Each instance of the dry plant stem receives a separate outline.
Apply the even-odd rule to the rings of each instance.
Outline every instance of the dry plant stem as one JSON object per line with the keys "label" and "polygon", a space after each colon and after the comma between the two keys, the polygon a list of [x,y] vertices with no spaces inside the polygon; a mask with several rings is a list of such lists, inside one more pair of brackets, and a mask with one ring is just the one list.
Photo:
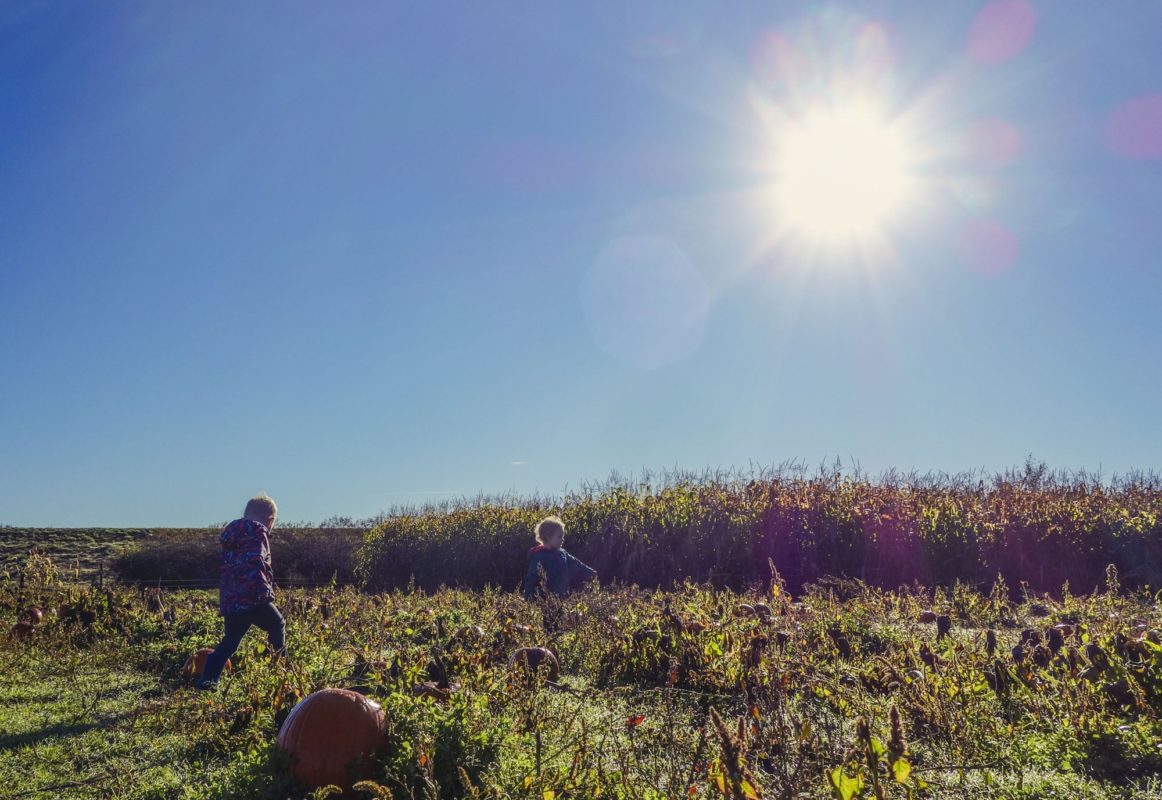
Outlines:
{"label": "dry plant stem", "polygon": [[976,764],[927,765],[912,768],[911,772],[964,771],[970,771],[988,769],[993,769],[1002,766],[1005,762],[1000,760],[988,763]]}
{"label": "dry plant stem", "polygon": [[696,748],[694,748],[694,758],[690,763],[690,774],[686,781],[687,786],[693,786],[695,774],[697,773],[698,765],[702,763],[702,752],[706,744],[706,723],[704,720],[702,725],[698,730],[698,743]]}

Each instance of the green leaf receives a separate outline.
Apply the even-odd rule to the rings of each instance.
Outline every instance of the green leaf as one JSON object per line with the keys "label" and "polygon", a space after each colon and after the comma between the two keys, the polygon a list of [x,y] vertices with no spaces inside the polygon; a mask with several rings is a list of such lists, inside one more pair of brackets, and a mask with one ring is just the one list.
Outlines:
{"label": "green leaf", "polygon": [[882,756],[886,750],[882,742],[877,737],[871,737],[870,741],[871,749],[876,756]]}
{"label": "green leaf", "polygon": [[742,780],[739,787],[743,795],[750,800],[759,800],[759,796],[757,791],[753,785],[747,780]]}
{"label": "green leaf", "polygon": [[906,758],[898,758],[892,766],[893,775],[896,781],[901,784],[906,783],[911,773],[911,769],[910,764]]}
{"label": "green leaf", "polygon": [[862,787],[862,781],[858,775],[852,777],[846,776],[842,765],[832,770],[828,773],[829,780],[839,800],[852,800]]}

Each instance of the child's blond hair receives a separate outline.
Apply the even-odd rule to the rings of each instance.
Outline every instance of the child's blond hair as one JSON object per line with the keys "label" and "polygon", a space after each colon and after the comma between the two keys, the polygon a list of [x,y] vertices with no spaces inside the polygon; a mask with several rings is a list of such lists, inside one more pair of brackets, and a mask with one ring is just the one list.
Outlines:
{"label": "child's blond hair", "polygon": [[545,535],[556,532],[560,533],[562,540],[565,532],[565,527],[563,521],[560,517],[554,515],[545,518],[536,525],[534,533],[536,540],[543,545]]}
{"label": "child's blond hair", "polygon": [[278,509],[275,501],[270,496],[263,492],[251,498],[246,505],[244,512],[244,518],[264,522],[269,519],[276,518]]}

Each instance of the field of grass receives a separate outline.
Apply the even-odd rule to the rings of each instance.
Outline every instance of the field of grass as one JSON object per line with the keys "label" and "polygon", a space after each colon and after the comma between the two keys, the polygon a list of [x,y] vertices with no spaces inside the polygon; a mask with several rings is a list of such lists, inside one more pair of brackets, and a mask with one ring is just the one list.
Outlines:
{"label": "field of grass", "polygon": [[[0,571],[16,575],[30,551],[47,556],[73,577],[89,580],[103,579],[167,585],[217,585],[219,546],[217,527],[174,529],[65,529],[0,527]],[[286,585],[316,584],[329,582],[350,583],[354,581],[358,547],[362,544],[364,531],[360,528],[319,527],[307,525],[278,526],[276,540],[279,580]]]}
{"label": "field of grass", "polygon": [[[1125,587],[1162,586],[1162,479],[1150,474],[1103,482],[1089,476],[1053,473],[1042,465],[1026,464],[1023,470],[992,476],[885,476],[878,480],[843,473],[772,470],[720,474],[644,476],[638,482],[615,478],[559,497],[478,498],[418,509],[396,509],[374,520],[333,525],[278,525],[272,538],[276,576],[283,586],[356,583],[371,591],[387,591],[412,585],[431,592],[443,587],[511,589],[519,585],[536,523],[547,514],[559,514],[567,524],[567,549],[597,569],[603,581],[669,589],[689,579],[738,590],[769,583],[768,560],[774,561],[792,592],[828,576],[858,579],[881,589],[905,585],[946,586],[958,581],[986,590],[999,573],[1013,590],[1058,593],[1066,583],[1078,594],[1102,587],[1106,565],[1115,564]],[[0,529],[0,569],[13,569],[33,547],[88,576],[98,564],[123,581],[169,585],[214,584],[217,578],[217,527],[194,529],[100,530]]]}
{"label": "field of grass", "polygon": [[139,529],[89,528],[85,529],[66,529],[2,527],[0,531],[0,571],[17,571],[30,551],[36,550],[50,557],[61,567],[76,571],[86,577],[96,573],[102,563],[108,564],[118,556],[144,544],[150,531]]}
{"label": "field of grass", "polygon": [[1116,564],[1125,586],[1162,585],[1162,479],[1148,475],[1103,482],[1089,476],[1057,473],[1032,462],[1019,471],[991,476],[886,475],[877,480],[838,471],[758,470],[746,473],[646,476],[637,481],[615,479],[556,498],[483,499],[391,514],[369,531],[359,554],[359,574],[366,587],[379,590],[415,584],[430,591],[445,585],[481,588],[488,584],[508,588],[517,585],[535,524],[546,514],[559,514],[567,524],[567,549],[594,567],[605,580],[667,589],[687,579],[740,589],[769,581],[768,559],[774,560],[792,591],[826,576],[845,576],[887,589],[909,584],[951,585],[955,580],[987,588],[999,573],[1011,587],[1056,592],[1067,582],[1079,593],[1100,587],[1106,565]]}
{"label": "field of grass", "polygon": [[[0,616],[8,628],[29,604],[49,608],[45,621],[27,637],[6,636],[0,646],[0,798],[301,798],[310,793],[289,777],[287,757],[276,748],[277,729],[297,700],[322,687],[356,687],[385,708],[389,727],[368,790],[353,796],[409,798],[730,798],[863,797],[1145,798],[1162,796],[1162,610],[1155,594],[1122,591],[1112,571],[1101,594],[1013,597],[1009,587],[885,592],[853,581],[829,580],[793,597],[777,579],[767,589],[739,593],[689,583],[670,592],[592,588],[565,601],[560,632],[545,634],[539,609],[510,593],[467,591],[365,593],[349,588],[286,591],[277,598],[288,620],[289,660],[272,660],[256,631],[247,636],[235,668],[212,694],[194,692],[179,671],[194,648],[213,645],[221,630],[213,592],[166,592],[162,609],[150,610],[138,591],[69,584],[45,559],[32,560],[22,590],[13,580],[0,585]],[[562,674],[556,682],[529,679],[507,659],[521,645],[549,645],[560,657]],[[419,696],[414,688],[444,672],[458,686],[445,697]]]}

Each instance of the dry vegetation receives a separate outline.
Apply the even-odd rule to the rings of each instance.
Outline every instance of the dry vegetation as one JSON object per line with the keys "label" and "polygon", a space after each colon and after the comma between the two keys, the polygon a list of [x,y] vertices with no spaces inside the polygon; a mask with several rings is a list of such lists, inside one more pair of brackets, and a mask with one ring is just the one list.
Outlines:
{"label": "dry vegetation", "polygon": [[[886,592],[852,580],[831,579],[792,595],[778,578],[744,594],[690,583],[665,592],[625,588],[586,591],[565,602],[562,632],[544,634],[539,610],[510,593],[465,591],[366,593],[350,587],[282,593],[292,659],[274,662],[252,635],[216,694],[190,690],[180,670],[194,649],[213,643],[220,629],[210,592],[109,590],[63,583],[48,560],[32,559],[22,589],[12,580],[0,587],[0,612],[11,626],[33,605],[45,609],[43,620],[0,645],[0,797],[303,798],[274,742],[279,726],[297,700],[320,687],[352,687],[377,700],[387,712],[388,734],[364,796],[407,798],[512,797],[530,798],[1057,797],[1150,797],[1162,790],[1162,613],[1153,594],[1124,591],[1113,568],[1099,594],[1023,595],[1000,583],[984,594],[966,587]],[[521,646],[549,646],[560,658],[558,681],[533,680],[509,657]]]}
{"label": "dry vegetation", "polygon": [[[297,701],[323,687],[353,688],[382,705],[387,731],[358,796],[406,798],[727,798],[1162,797],[1162,611],[1156,589],[1162,575],[1162,489],[1153,477],[1106,483],[1029,467],[988,481],[773,473],[607,483],[552,500],[487,500],[388,514],[368,531],[279,528],[273,542],[280,604],[288,620],[289,660],[274,660],[253,632],[215,693],[195,693],[182,669],[196,649],[214,645],[221,631],[214,595],[180,582],[213,579],[216,532],[141,532],[118,538],[116,568],[129,585],[78,580],[84,538],[69,538],[65,562],[24,548],[0,584],[0,798],[301,798],[311,791],[296,784],[275,737]],[[568,548],[598,568],[603,580],[553,609],[530,605],[515,594],[534,523],[545,513],[560,513],[569,525]],[[563,626],[549,635],[541,624],[545,610]]]}
{"label": "dry vegetation", "polygon": [[1021,471],[989,478],[887,475],[876,481],[831,470],[811,476],[800,470],[783,469],[744,475],[675,475],[631,481],[617,479],[555,499],[484,500],[391,515],[370,531],[360,552],[359,575],[370,589],[405,587],[412,579],[425,590],[447,585],[481,588],[488,584],[509,588],[518,583],[535,522],[548,513],[560,514],[568,524],[567,548],[598,570],[603,580],[665,589],[689,579],[740,590],[769,582],[768,559],[773,559],[793,592],[826,576],[852,577],[885,589],[911,584],[948,585],[958,580],[986,589],[999,573],[1014,588],[1026,583],[1036,591],[1058,592],[1067,581],[1078,592],[1100,587],[1105,565],[1115,564],[1125,586],[1162,585],[1162,483],[1154,476],[1139,476],[1103,483],[1090,476],[1057,474],[1031,462]]}

